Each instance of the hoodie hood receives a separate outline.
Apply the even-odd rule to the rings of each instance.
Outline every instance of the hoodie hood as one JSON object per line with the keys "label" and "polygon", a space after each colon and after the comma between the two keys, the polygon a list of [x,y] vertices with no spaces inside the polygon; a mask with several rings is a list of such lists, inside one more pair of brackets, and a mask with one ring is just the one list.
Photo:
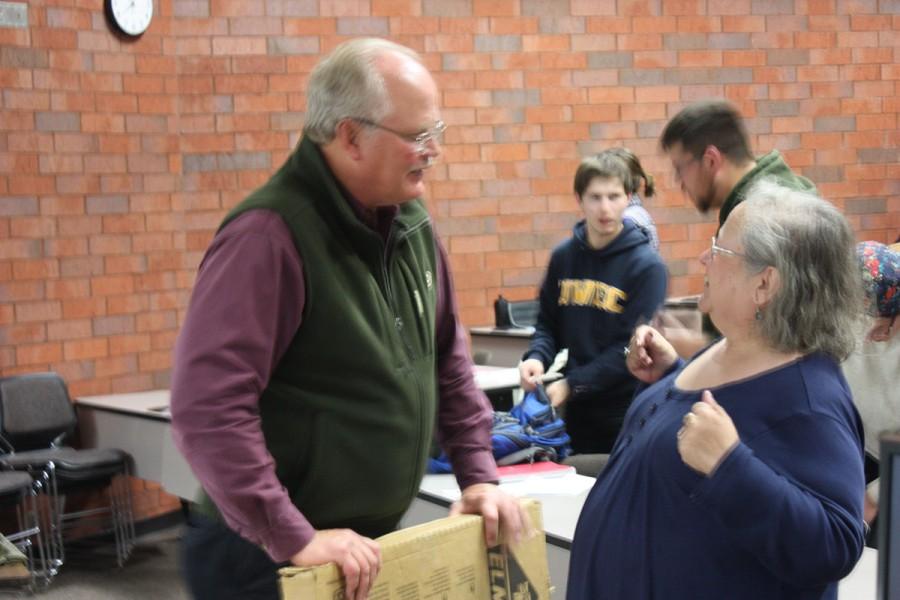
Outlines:
{"label": "hoodie hood", "polygon": [[646,231],[629,220],[623,220],[623,230],[608,244],[600,249],[593,249],[588,242],[585,219],[574,224],[573,231],[573,236],[580,249],[588,252],[595,253],[597,257],[610,257],[644,244],[650,245],[650,236]]}

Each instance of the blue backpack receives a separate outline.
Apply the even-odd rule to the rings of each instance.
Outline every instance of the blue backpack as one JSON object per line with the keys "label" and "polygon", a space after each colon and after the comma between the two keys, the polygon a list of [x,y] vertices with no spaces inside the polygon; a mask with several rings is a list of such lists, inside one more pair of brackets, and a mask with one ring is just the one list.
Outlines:
{"label": "blue backpack", "polygon": [[[560,461],[571,453],[570,438],[565,429],[565,424],[550,403],[541,385],[533,391],[526,394],[522,401],[507,412],[494,411],[491,441],[493,453],[496,463],[500,466],[548,460]],[[436,458],[429,458],[428,473],[448,473],[452,471],[447,455],[443,452]]]}

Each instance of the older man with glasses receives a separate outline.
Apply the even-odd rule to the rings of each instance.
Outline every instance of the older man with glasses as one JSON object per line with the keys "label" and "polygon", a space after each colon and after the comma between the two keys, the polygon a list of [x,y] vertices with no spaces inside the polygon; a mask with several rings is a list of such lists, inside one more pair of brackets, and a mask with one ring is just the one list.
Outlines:
{"label": "older man with glasses", "polygon": [[500,529],[514,540],[530,527],[516,500],[499,491],[490,440],[492,413],[485,397],[475,386],[465,332],[458,320],[447,259],[423,203],[425,173],[440,152],[441,121],[436,83],[414,51],[384,40],[360,39],[341,44],[314,69],[307,88],[308,106],[303,138],[278,173],[227,214],[201,264],[186,319],[175,349],[171,405],[175,440],[202,485],[184,542],[184,571],[196,598],[278,598],[277,567],[289,564],[305,566],[335,561],[345,575],[347,599],[366,599],[382,562],[375,538],[394,529],[414,497],[424,470],[434,427],[453,465],[463,495],[453,511],[483,513],[488,544],[495,544]]}

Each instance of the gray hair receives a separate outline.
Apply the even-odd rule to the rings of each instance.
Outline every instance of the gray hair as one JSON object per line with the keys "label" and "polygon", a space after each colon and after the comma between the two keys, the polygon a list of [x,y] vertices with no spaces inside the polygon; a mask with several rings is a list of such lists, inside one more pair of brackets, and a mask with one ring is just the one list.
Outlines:
{"label": "gray hair", "polygon": [[780,273],[780,288],[757,322],[761,335],[775,348],[782,351],[803,353],[822,352],[840,361],[846,358],[854,349],[862,315],[862,289],[856,261],[854,235],[846,219],[832,204],[813,194],[789,189],[765,179],[751,187],[743,204],[743,225],[742,240],[745,254],[744,265],[749,272],[758,273],[770,265]]}
{"label": "gray hair", "polygon": [[387,53],[393,52],[405,55],[421,63],[420,57],[412,49],[381,38],[358,38],[340,44],[313,69],[307,87],[307,110],[304,128],[304,134],[317,144],[327,143],[334,139],[336,127],[343,119],[355,117],[380,122],[392,109],[391,101],[382,74],[376,66],[377,59]]}

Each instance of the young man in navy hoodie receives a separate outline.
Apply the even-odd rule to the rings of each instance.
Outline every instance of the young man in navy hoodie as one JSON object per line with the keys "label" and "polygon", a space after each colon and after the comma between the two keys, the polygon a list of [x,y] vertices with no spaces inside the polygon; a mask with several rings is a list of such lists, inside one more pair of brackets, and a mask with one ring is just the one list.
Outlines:
{"label": "young man in navy hoodie", "polygon": [[633,330],[640,322],[650,320],[665,298],[668,275],[663,261],[652,248],[647,232],[622,218],[629,199],[626,189],[632,189],[630,171],[623,159],[608,152],[582,160],[575,174],[574,193],[584,218],[575,225],[572,238],[554,248],[540,292],[540,310],[535,334],[520,366],[521,384],[526,391],[533,389],[560,349],[569,348],[564,378],[548,385],[546,390],[553,406],[566,405],[566,421],[574,453],[607,453],[611,450],[638,382],[627,370],[623,353]]}

